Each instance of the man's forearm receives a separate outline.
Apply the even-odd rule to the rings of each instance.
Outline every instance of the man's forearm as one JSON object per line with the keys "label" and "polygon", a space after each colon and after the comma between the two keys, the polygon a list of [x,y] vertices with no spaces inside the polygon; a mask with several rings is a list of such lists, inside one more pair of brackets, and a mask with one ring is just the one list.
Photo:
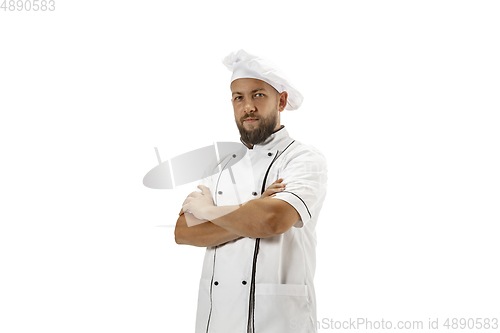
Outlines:
{"label": "man's forearm", "polygon": [[269,237],[275,235],[271,221],[274,217],[273,211],[270,205],[271,200],[267,199],[255,199],[247,202],[242,205],[226,206],[215,206],[211,207],[207,210],[205,218],[209,220],[214,224],[234,234],[240,235],[244,237],[261,238]]}
{"label": "man's forearm", "polygon": [[219,245],[235,239],[241,238],[242,236],[233,233],[221,227],[216,225],[209,221],[190,227],[187,226],[185,214],[190,214],[192,219],[197,219],[189,213],[185,213],[178,218],[175,230],[175,240],[177,244],[183,244],[201,247],[206,247]]}

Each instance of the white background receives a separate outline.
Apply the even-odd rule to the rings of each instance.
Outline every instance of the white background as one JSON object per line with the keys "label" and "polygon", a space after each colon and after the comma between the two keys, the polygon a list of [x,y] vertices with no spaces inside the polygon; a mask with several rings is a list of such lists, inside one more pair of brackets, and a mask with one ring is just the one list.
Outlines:
{"label": "white background", "polygon": [[55,12],[0,11],[0,137],[1,141],[0,278],[0,332],[193,332],[203,248],[175,245],[172,228],[185,196],[196,188],[194,183],[172,191],[147,189],[141,178],[158,163],[153,147],[158,147],[163,160],[217,141],[239,141],[229,96],[229,71],[220,63],[226,55],[241,48],[272,60],[288,75],[306,98],[299,111],[282,113],[281,121],[294,139],[317,146],[327,157],[329,169],[328,193],[317,227],[318,237],[316,283],[319,319],[422,320],[426,326],[429,319],[500,317],[499,289],[500,113],[500,4],[494,1],[56,1]]}

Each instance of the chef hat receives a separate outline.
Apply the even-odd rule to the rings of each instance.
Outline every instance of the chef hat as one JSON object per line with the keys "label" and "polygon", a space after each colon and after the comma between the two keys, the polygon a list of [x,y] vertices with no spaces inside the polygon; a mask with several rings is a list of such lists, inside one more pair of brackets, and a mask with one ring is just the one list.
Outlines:
{"label": "chef hat", "polygon": [[303,101],[303,97],[299,91],[297,91],[286,77],[274,64],[267,60],[250,54],[241,49],[228,55],[223,61],[223,63],[232,73],[231,82],[240,78],[253,78],[261,80],[271,85],[280,93],[286,91],[288,95],[286,110],[295,110],[299,108]]}

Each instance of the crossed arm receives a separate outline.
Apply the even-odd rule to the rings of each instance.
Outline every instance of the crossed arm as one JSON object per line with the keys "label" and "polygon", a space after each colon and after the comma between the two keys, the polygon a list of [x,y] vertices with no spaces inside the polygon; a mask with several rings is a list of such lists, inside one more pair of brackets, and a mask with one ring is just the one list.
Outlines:
{"label": "crossed arm", "polygon": [[[219,245],[242,237],[214,224],[210,221],[189,227],[187,225],[185,216],[183,212],[178,218],[175,230],[175,239],[176,243],[201,247],[209,247]],[[184,213],[189,214],[191,213]]]}
{"label": "crossed arm", "polygon": [[[209,191],[202,189],[202,193],[194,192],[188,197],[177,221],[175,232],[175,240],[177,244],[184,244],[202,247],[216,246],[242,237],[264,238],[283,233],[289,229],[299,220],[300,216],[293,206],[282,200],[274,200],[269,197],[263,197],[246,202],[241,207],[237,205],[231,206],[210,206],[205,203],[210,201]],[[189,218],[201,220],[206,219],[210,221],[188,227],[185,214],[190,214]],[[182,213],[188,209],[197,211],[192,213]],[[202,201],[204,206],[201,208]]]}

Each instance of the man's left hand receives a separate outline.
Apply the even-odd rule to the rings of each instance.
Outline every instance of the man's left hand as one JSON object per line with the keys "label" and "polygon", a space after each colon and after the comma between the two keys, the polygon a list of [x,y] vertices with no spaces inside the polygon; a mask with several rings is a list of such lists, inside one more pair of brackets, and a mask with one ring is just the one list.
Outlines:
{"label": "man's left hand", "polygon": [[194,192],[190,193],[184,202],[182,208],[183,211],[189,210],[195,217],[201,220],[206,219],[208,209],[214,206],[212,196],[209,189],[202,185],[197,186],[203,192]]}

